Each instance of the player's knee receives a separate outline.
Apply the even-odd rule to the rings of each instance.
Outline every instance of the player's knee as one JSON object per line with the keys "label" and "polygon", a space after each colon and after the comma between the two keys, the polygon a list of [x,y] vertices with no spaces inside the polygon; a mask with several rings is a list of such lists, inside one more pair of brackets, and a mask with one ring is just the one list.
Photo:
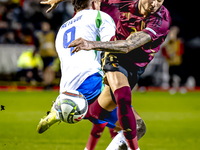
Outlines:
{"label": "player's knee", "polygon": [[112,86],[112,89],[117,89],[123,85],[123,83],[119,80],[115,80],[115,82],[113,82],[111,86]]}
{"label": "player's knee", "polygon": [[127,80],[127,78],[123,76],[121,72],[113,73],[115,72],[107,72],[106,75],[109,85],[113,91],[114,91],[124,86],[128,86],[128,82],[126,82]]}

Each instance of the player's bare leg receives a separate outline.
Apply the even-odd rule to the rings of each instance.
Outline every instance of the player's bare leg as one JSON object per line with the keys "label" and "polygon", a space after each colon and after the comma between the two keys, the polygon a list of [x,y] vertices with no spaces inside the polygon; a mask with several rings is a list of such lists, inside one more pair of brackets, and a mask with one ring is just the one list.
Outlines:
{"label": "player's bare leg", "polygon": [[[113,101],[110,92],[110,87],[106,85],[104,89],[96,101],[92,104],[90,105],[93,105],[92,109],[89,110],[93,117],[97,119],[104,119],[107,114],[108,113],[116,108],[116,104]],[[139,139],[144,135],[146,131],[146,127],[143,120],[142,119],[132,106],[132,109],[136,119],[137,119],[137,128],[138,132],[137,133],[138,139]]]}
{"label": "player's bare leg", "polygon": [[101,94],[99,95],[98,100],[99,105],[103,108],[108,111],[113,111],[116,107],[116,103],[114,103],[114,101],[112,99],[110,91],[110,87],[107,85],[106,84]]}
{"label": "player's bare leg", "polygon": [[[114,94],[117,105],[117,112],[118,118],[122,127],[124,131],[124,134],[127,140],[127,142],[130,148],[134,150],[138,149],[137,137],[136,122],[135,117],[132,111],[131,106],[131,89],[129,85],[128,81],[125,75],[119,72],[107,72],[106,74],[108,81],[110,87],[111,87],[112,91]],[[98,101],[93,103],[89,110],[89,113],[93,115],[91,116],[98,119],[104,119],[110,111],[112,111],[116,106],[116,105],[112,100],[111,95],[109,100],[110,88],[108,87],[106,86],[101,94],[98,98]]]}
{"label": "player's bare leg", "polygon": [[131,149],[135,150],[139,149],[137,139],[137,135],[136,120],[131,107],[131,89],[127,78],[123,73],[119,72],[115,71],[117,72],[107,72],[106,74],[109,85],[111,87],[112,91],[114,94],[117,105],[117,114],[120,124],[122,126],[124,133],[124,137],[125,135],[128,144]]}

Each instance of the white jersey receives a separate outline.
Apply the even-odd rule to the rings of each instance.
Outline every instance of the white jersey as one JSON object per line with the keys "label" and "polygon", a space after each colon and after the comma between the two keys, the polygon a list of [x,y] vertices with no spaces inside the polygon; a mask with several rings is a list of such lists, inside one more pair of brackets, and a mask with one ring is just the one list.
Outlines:
{"label": "white jersey", "polygon": [[56,50],[60,59],[61,65],[61,76],[60,89],[60,93],[69,90],[76,90],[84,81],[88,77],[93,74],[101,71],[100,59],[101,61],[100,51],[90,50],[92,51],[86,51],[82,50],[76,53],[71,54],[72,48],[67,48],[70,43],[74,40],[80,37],[90,41],[109,41],[111,37],[115,34],[115,26],[114,22],[111,17],[107,14],[103,12],[89,9],[90,10],[83,10],[79,12],[71,19],[63,24],[60,28],[57,35],[56,40]]}

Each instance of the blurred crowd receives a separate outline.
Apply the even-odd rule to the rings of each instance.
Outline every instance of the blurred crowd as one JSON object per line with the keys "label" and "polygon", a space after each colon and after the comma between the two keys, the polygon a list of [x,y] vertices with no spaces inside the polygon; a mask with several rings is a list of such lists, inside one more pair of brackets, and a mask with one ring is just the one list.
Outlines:
{"label": "blurred crowd", "polygon": [[37,30],[41,30],[41,24],[44,20],[45,21],[51,24],[51,28],[53,31],[57,31],[59,27],[63,22],[65,20],[67,20],[72,17],[72,12],[71,14],[70,9],[66,9],[69,7],[70,3],[62,3],[57,9],[50,13],[46,13],[46,11],[49,6],[47,5],[42,5],[40,4],[40,0],[7,0],[0,0],[0,43],[23,44],[34,44],[34,32]]}
{"label": "blurred crowd", "polygon": [[56,33],[63,22],[71,18],[73,14],[73,10],[72,6],[70,2],[61,3],[58,8],[50,13],[46,13],[46,11],[49,6],[40,4],[40,0],[0,0],[0,44],[17,44],[34,45],[34,49],[30,49],[22,53],[17,63],[18,67],[18,71],[16,75],[18,80],[24,80],[29,83],[34,80],[34,81],[43,82],[44,87],[48,89],[52,87],[57,73],[59,74],[59,62],[55,48],[55,44],[54,44]]}
{"label": "blurred crowd", "polygon": [[[69,19],[73,16],[73,8],[70,2],[66,2],[60,3],[58,7],[53,11],[47,14],[46,11],[49,7],[48,5],[41,5],[40,2],[42,0],[0,0],[0,44],[17,44],[34,45],[35,48],[23,52],[19,58],[17,63],[19,69],[16,76],[17,76],[19,80],[23,80],[29,83],[34,80],[35,81],[42,82],[44,87],[48,89],[53,86],[53,82],[60,72],[59,67],[59,59],[57,58],[57,54],[55,50],[55,37],[58,30],[61,24]],[[186,59],[189,53],[190,55],[187,45],[195,45],[193,44],[186,44],[189,42],[185,42],[181,35],[183,35],[182,29],[175,25],[173,25],[164,43],[161,48],[160,52],[157,56],[163,59],[167,65],[167,72],[168,76],[167,83],[169,87],[185,87],[188,82],[194,87],[196,82],[194,77],[195,73],[185,62],[193,62]],[[160,70],[163,72],[164,65],[157,63],[157,66],[161,66],[161,70],[160,68],[154,66],[155,70],[150,72],[157,73],[158,77],[154,74],[144,76],[139,82],[139,86],[163,86],[163,81],[157,82],[160,77],[158,70]],[[185,49],[185,45],[187,46]]]}

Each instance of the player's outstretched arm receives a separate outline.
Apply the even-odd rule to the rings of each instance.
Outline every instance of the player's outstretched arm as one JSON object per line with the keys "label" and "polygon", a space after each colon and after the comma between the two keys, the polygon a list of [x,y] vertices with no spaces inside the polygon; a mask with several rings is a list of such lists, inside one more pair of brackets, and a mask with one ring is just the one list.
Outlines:
{"label": "player's outstretched arm", "polygon": [[66,0],[44,0],[39,3],[41,4],[47,4],[52,6],[45,12],[48,13],[57,7],[60,2],[64,1]]}
{"label": "player's outstretched arm", "polygon": [[149,42],[152,40],[150,35],[147,33],[142,31],[138,31],[140,32],[133,33],[126,39],[128,40],[121,40],[105,42],[95,41],[88,41],[82,38],[79,38],[73,41],[68,47],[75,47],[72,53],[77,52],[81,50],[94,50],[110,52],[115,53],[127,53]]}

